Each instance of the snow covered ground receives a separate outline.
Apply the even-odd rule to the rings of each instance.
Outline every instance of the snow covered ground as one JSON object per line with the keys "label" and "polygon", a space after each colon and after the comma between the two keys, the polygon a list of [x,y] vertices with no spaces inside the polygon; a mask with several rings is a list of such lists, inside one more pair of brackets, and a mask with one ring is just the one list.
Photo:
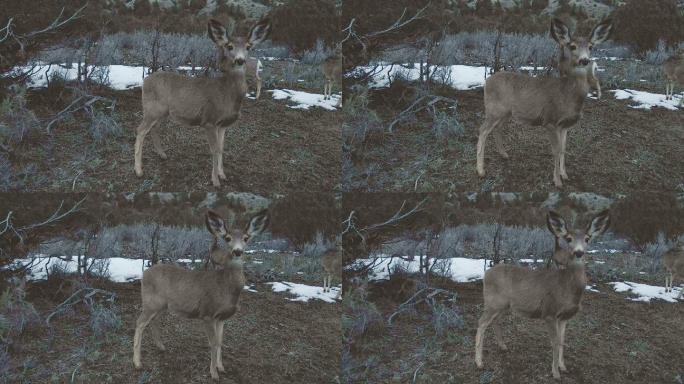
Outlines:
{"label": "snow covered ground", "polygon": [[[483,278],[485,270],[488,269],[488,260],[481,259],[458,258],[450,258],[440,259],[437,266],[433,270],[443,271],[449,278],[456,282],[465,282],[479,280]],[[378,262],[371,272],[370,280],[381,280],[388,279],[392,271],[398,267],[403,269],[410,273],[415,273],[419,271],[419,258],[417,257],[410,261],[403,260],[399,258],[393,258],[385,257],[378,258]],[[355,262],[361,264],[369,264],[373,259],[359,259]]]}
{"label": "snow covered ground", "polygon": [[632,282],[612,282],[607,284],[614,286],[613,289],[617,292],[627,292],[630,296],[626,299],[633,301],[649,302],[653,299],[660,299],[669,302],[677,302],[676,298],[683,288],[679,287],[673,287],[673,292],[665,292],[665,287],[661,286],[655,286]]}
{"label": "snow covered ground", "polygon": [[616,99],[621,100],[630,99],[633,103],[629,106],[632,108],[649,110],[654,107],[662,107],[671,110],[678,110],[681,101],[684,96],[675,94],[673,100],[666,100],[666,96],[663,94],[658,94],[647,92],[628,89],[623,90],[611,90],[615,95]]}
{"label": "snow covered ground", "polygon": [[[115,257],[113,258],[95,260],[94,271],[107,271],[110,281],[121,283],[133,281],[141,279],[143,272],[147,269],[146,260]],[[285,292],[295,296],[287,300],[307,302],[311,299],[316,299],[331,303],[336,302],[336,297],[341,290],[341,286],[331,288],[331,292],[323,292],[323,287],[286,282],[272,282],[267,284],[272,285],[273,292]],[[62,271],[73,273],[77,271],[77,261],[75,257],[70,260],[62,260],[55,257],[37,257],[28,272],[29,280],[42,280],[47,278],[48,273],[52,273],[53,268],[57,268]],[[17,268],[29,264],[31,259],[16,259],[9,268]],[[204,259],[178,259],[177,262],[181,264],[198,263],[203,263]],[[257,291],[253,286],[244,286],[245,291],[256,293]],[[261,253],[273,253],[272,250],[262,250]],[[88,259],[89,266],[94,260]]]}
{"label": "snow covered ground", "polygon": [[322,94],[311,93],[300,91],[284,89],[281,90],[277,89],[275,90],[268,90],[272,93],[274,100],[286,100],[294,105],[289,105],[290,108],[307,110],[313,107],[319,107],[331,111],[336,111],[341,99],[341,94],[333,94],[329,100],[324,100],[324,95]]}
{"label": "snow covered ground", "polygon": [[[458,90],[466,90],[481,87],[483,87],[489,68],[482,66],[450,65],[452,66],[430,66],[431,71],[437,70],[437,78],[444,78],[446,83]],[[385,63],[381,63],[378,71],[372,77],[370,83],[371,88],[379,88],[388,87],[391,81],[397,76],[410,80],[418,80],[420,72],[420,65],[417,63],[411,63],[399,65],[394,65]],[[357,69],[361,71],[367,71],[372,70],[375,66],[362,66]]]}
{"label": "snow covered ground", "polygon": [[341,289],[342,286],[332,287],[330,292],[323,292],[323,286],[313,286],[289,282],[270,282],[266,285],[271,285],[274,292],[285,292],[295,297],[287,299],[291,301],[307,302],[312,299],[316,299],[331,303],[336,302],[336,298]]}

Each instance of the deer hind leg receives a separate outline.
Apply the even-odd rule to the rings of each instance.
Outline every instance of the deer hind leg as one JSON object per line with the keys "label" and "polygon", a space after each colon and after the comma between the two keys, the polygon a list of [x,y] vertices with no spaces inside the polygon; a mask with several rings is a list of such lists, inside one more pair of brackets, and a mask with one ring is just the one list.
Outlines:
{"label": "deer hind leg", "polygon": [[506,345],[503,337],[503,333],[500,322],[501,322],[501,318],[497,320],[493,321],[492,325],[493,327],[497,344],[501,350],[505,350],[504,351],[508,349]]}
{"label": "deer hind leg", "polygon": [[161,124],[158,124],[155,122],[152,127],[151,132],[152,140],[155,151],[160,157],[161,158],[165,160],[168,158],[163,148],[161,143],[161,139],[159,133],[160,128],[161,130]]}
{"label": "deer hind leg", "polygon": [[151,118],[144,115],[143,120],[136,130],[136,140],[134,150],[134,166],[136,175],[140,178],[143,174],[142,167],[142,153],[145,136],[149,133],[153,126],[157,121],[157,119]]}
{"label": "deer hind leg", "polygon": [[483,314],[480,318],[478,322],[478,327],[476,335],[476,352],[475,361],[478,368],[483,368],[482,354],[483,356],[483,343],[486,329],[497,316],[498,316],[499,312],[495,310],[490,308],[488,309],[486,308]]}
{"label": "deer hind leg", "polygon": [[135,367],[139,370],[142,366],[141,361],[141,342],[143,334],[145,328],[149,323],[155,316],[157,312],[147,309],[143,309],[143,311],[136,321],[136,328],[135,330],[133,348],[134,352],[133,359]]}
{"label": "deer hind leg", "polygon": [[212,183],[214,187],[220,187],[220,182],[218,176],[218,144],[217,140],[218,138],[218,134],[216,128],[212,126],[206,126],[205,129],[207,136],[212,162],[212,170],[211,177]]}
{"label": "deer hind leg", "polygon": [[554,185],[557,187],[562,187],[562,183],[560,175],[560,162],[561,142],[560,144],[561,137],[560,130],[558,130],[554,127],[549,129],[549,135],[551,146],[554,165],[553,176]]}
{"label": "deer hind leg", "polygon": [[166,349],[163,343],[161,335],[160,322],[161,321],[158,316],[157,319],[156,319],[149,324],[150,328],[150,330],[153,340],[154,343],[157,348],[162,351],[165,351]]}
{"label": "deer hind leg", "polygon": [[485,177],[484,163],[486,142],[488,135],[500,125],[506,117],[506,116],[501,117],[497,116],[497,117],[490,115],[486,115],[484,123],[480,126],[477,147],[477,172],[480,177]]}
{"label": "deer hind leg", "polygon": [[547,326],[549,333],[551,341],[553,354],[552,367],[552,374],[555,379],[560,379],[559,364],[559,356],[560,338],[558,334],[559,329],[558,322],[555,318],[551,319],[547,319]]}
{"label": "deer hind leg", "polygon": [[225,143],[225,137],[226,127],[219,127],[217,131],[218,155],[218,177],[222,180],[227,180],[225,175],[223,165],[223,158]]}
{"label": "deer hind leg", "polygon": [[566,372],[567,370],[564,361],[565,334],[567,322],[567,320],[559,320],[558,323],[558,330],[560,342],[559,345],[559,354],[558,363],[559,363],[558,367],[561,372]]}
{"label": "deer hind leg", "polygon": [[221,350],[223,342],[224,321],[218,321],[216,324],[216,334],[218,339],[217,358],[217,370],[222,373],[225,372],[225,369],[222,362],[222,352]]}
{"label": "deer hind leg", "polygon": [[497,129],[496,128],[493,132],[493,133],[495,140],[496,147],[499,154],[505,159],[509,159],[509,156],[506,151],[504,145],[503,137],[501,131]]}
{"label": "deer hind leg", "polygon": [[210,361],[210,374],[213,380],[218,380],[219,378],[217,367],[217,354],[218,348],[217,327],[214,319],[205,319],[204,324],[205,332],[207,336],[209,341]]}

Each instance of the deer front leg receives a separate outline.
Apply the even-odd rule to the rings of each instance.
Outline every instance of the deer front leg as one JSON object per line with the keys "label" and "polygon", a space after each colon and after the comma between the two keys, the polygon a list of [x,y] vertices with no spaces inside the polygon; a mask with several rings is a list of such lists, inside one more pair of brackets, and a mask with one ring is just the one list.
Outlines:
{"label": "deer front leg", "polygon": [[217,359],[218,341],[216,331],[217,327],[213,319],[209,318],[204,320],[204,324],[205,332],[208,338],[209,343],[210,361],[210,374],[213,380],[218,380],[219,378],[217,367]]}
{"label": "deer front leg", "polygon": [[218,177],[222,180],[226,180],[226,178],[223,167],[223,158],[225,143],[225,137],[226,127],[219,127],[217,132],[218,152]]}
{"label": "deer front leg", "polygon": [[216,332],[218,340],[217,357],[217,370],[222,373],[224,373],[225,369],[222,362],[222,352],[221,350],[223,342],[223,334],[225,321],[218,321],[216,324]]}
{"label": "deer front leg", "polygon": [[560,131],[553,128],[548,130],[551,146],[554,166],[553,175],[553,179],[555,187],[562,187],[562,183],[560,175],[560,152],[561,148],[560,141]]}
{"label": "deer front leg", "polygon": [[134,148],[134,169],[137,176],[140,177],[143,175],[142,166],[142,153],[144,142],[145,137],[151,129],[154,123],[153,119],[143,117],[143,120],[136,130],[136,140]]}
{"label": "deer front leg", "polygon": [[566,143],[567,145],[567,135],[568,129],[562,129],[560,135],[560,145],[561,143],[560,152],[560,175],[563,180],[568,180],[568,176],[565,167]]}
{"label": "deer front leg", "polygon": [[566,320],[558,321],[559,330],[558,331],[560,340],[559,347],[559,370],[566,373],[567,369],[564,363],[564,354],[565,338],[565,334],[567,322]]}
{"label": "deer front leg", "polygon": [[212,183],[214,187],[220,187],[220,182],[218,176],[218,144],[217,142],[218,134],[215,127],[211,126],[207,126],[205,129],[207,136],[212,162],[212,170],[211,177]]}
{"label": "deer front leg", "polygon": [[560,379],[559,364],[559,348],[560,342],[558,332],[558,327],[556,319],[547,319],[547,326],[549,334],[551,340],[553,357],[552,364],[552,374],[555,379]]}

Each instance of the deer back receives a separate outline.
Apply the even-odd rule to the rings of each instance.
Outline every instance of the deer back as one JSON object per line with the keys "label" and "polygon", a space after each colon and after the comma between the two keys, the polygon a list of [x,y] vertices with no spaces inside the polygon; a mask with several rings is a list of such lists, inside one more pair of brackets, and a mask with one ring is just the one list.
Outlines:
{"label": "deer back", "polygon": [[676,273],[678,275],[684,276],[684,248],[678,247],[667,251],[663,256],[663,263],[665,267],[668,272]]}
{"label": "deer back", "polygon": [[147,77],[143,84],[143,110],[145,114],[160,115],[168,114],[171,118],[181,123],[193,126],[209,124],[220,126],[228,126],[238,118],[240,108],[247,90],[244,71],[237,71],[240,73],[226,74],[219,78],[203,77],[192,77],[170,72],[158,72]]}
{"label": "deer back", "polygon": [[142,286],[142,297],[144,307],[147,301],[153,302],[155,308],[163,304],[172,312],[187,318],[209,318],[225,319],[233,315],[237,309],[239,297],[244,287],[245,280],[241,263],[237,262],[227,263],[222,270],[189,270],[178,266],[166,264],[157,264],[143,273]]}
{"label": "deer back", "polygon": [[509,265],[497,265],[486,272],[484,280],[484,291],[485,305],[500,308],[510,307],[514,311],[532,318],[546,318],[551,317],[570,318],[579,310],[581,301],[586,284],[586,278],[583,265],[572,265],[565,269],[550,269],[534,270],[524,267]]}
{"label": "deer back", "polygon": [[673,81],[676,80],[680,82],[684,82],[684,57],[680,56],[672,56],[666,60],[663,64],[663,70],[665,74],[666,78]]}
{"label": "deer back", "polygon": [[498,72],[487,79],[485,86],[485,109],[497,115],[511,115],[517,120],[534,126],[547,125],[558,125],[564,127],[572,126],[580,119],[583,106],[586,96],[590,89],[587,80],[586,70],[582,73],[575,70],[570,76],[561,78],[547,77],[533,77],[523,74],[508,72]]}

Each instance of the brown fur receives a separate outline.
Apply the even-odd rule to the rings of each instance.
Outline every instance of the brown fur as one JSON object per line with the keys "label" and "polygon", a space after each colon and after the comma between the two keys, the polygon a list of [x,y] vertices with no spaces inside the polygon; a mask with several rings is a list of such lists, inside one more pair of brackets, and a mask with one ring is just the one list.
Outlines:
{"label": "brown fur", "polygon": [[248,57],[246,63],[246,72],[247,80],[255,83],[256,90],[255,91],[255,98],[258,99],[260,98],[261,89],[262,85],[262,79],[261,81],[259,66],[260,60],[252,57]]}
{"label": "brown fur", "polygon": [[[227,228],[225,221],[209,210],[206,217],[207,227],[214,237],[214,242],[209,256],[217,269],[201,270],[190,270],[174,265],[158,264],[145,271],[141,283],[142,312],[137,320],[134,338],[134,366],[141,369],[141,342],[145,327],[161,312],[166,310],[178,316],[190,319],[201,319],[210,344],[210,374],[214,380],[219,380],[218,371],[224,372],[221,355],[224,321],[234,315],[239,307],[239,298],[245,284],[242,262],[239,258],[250,238],[264,230],[268,222],[267,212],[261,212],[251,219],[245,230]],[[152,334],[155,345],[161,350],[165,350],[156,324],[152,325]]]}
{"label": "brown fur", "polygon": [[[476,363],[478,367],[483,368],[482,356],[485,330],[497,317],[509,308],[514,312],[526,317],[546,320],[553,348],[552,375],[557,379],[561,378],[559,371],[565,371],[563,351],[566,323],[581,309],[581,302],[587,283],[584,264],[582,260],[588,241],[606,230],[610,222],[608,211],[603,211],[596,216],[585,230],[569,230],[562,218],[554,212],[550,212],[547,221],[550,230],[556,238],[554,254],[553,258],[562,268],[551,268],[536,270],[518,266],[500,264],[490,269],[485,273],[483,287],[484,311],[479,320],[476,338]],[[497,343],[501,349],[507,350],[499,324],[495,322],[494,327]]]}
{"label": "brown fur", "polygon": [[676,84],[684,85],[684,52],[681,52],[667,59],[663,64],[663,70],[666,80],[666,99],[669,100],[673,99],[674,90]]}
{"label": "brown fur", "polygon": [[206,132],[212,158],[212,184],[220,187],[220,179],[226,179],[223,169],[223,154],[226,129],[238,119],[243,99],[247,90],[245,68],[245,64],[249,47],[258,43],[265,39],[270,29],[269,20],[262,20],[252,27],[248,37],[228,37],[226,29],[217,21],[211,20],[208,25],[209,35],[215,43],[220,54],[219,66],[224,76],[217,78],[183,76],[177,73],[159,72],[151,75],[144,80],[142,90],[143,120],[137,129],[135,148],[135,171],[137,176],[142,176],[142,151],[145,136],[151,131],[154,149],[162,159],[168,158],[161,145],[158,129],[159,123],[169,117],[180,124],[203,127]]}
{"label": "brown fur", "polygon": [[323,73],[325,78],[324,95],[325,100],[331,99],[332,93],[333,83],[342,84],[342,59],[340,55],[335,55],[327,58],[321,65],[321,69]]}
{"label": "brown fur", "polygon": [[[674,278],[684,279],[684,245],[680,245],[666,252],[663,257],[663,264],[668,275],[666,277],[666,292],[671,292],[673,284]],[[678,296],[678,299],[684,297],[684,287]]]}
{"label": "brown fur", "polygon": [[483,178],[485,174],[484,163],[486,139],[493,131],[497,150],[506,160],[508,156],[503,144],[503,137],[497,128],[510,118],[529,125],[546,127],[551,141],[554,165],[553,179],[556,186],[561,188],[563,179],[568,179],[565,167],[565,152],[567,131],[579,123],[587,93],[590,89],[589,77],[592,70],[589,59],[590,46],[604,41],[608,36],[612,27],[610,21],[605,21],[597,25],[592,32],[590,40],[572,38],[564,24],[558,20],[554,20],[552,27],[553,36],[562,46],[571,45],[577,47],[567,60],[572,69],[566,69],[567,75],[560,78],[542,77],[533,77],[517,73],[503,72],[496,73],[487,79],[484,90],[485,120],[480,128],[477,146],[477,173]]}
{"label": "brown fur", "polygon": [[341,278],[342,266],[342,256],[340,248],[335,248],[329,250],[324,253],[321,259],[321,263],[326,273],[323,284],[324,284],[324,292],[329,292],[331,287],[333,277]]}

